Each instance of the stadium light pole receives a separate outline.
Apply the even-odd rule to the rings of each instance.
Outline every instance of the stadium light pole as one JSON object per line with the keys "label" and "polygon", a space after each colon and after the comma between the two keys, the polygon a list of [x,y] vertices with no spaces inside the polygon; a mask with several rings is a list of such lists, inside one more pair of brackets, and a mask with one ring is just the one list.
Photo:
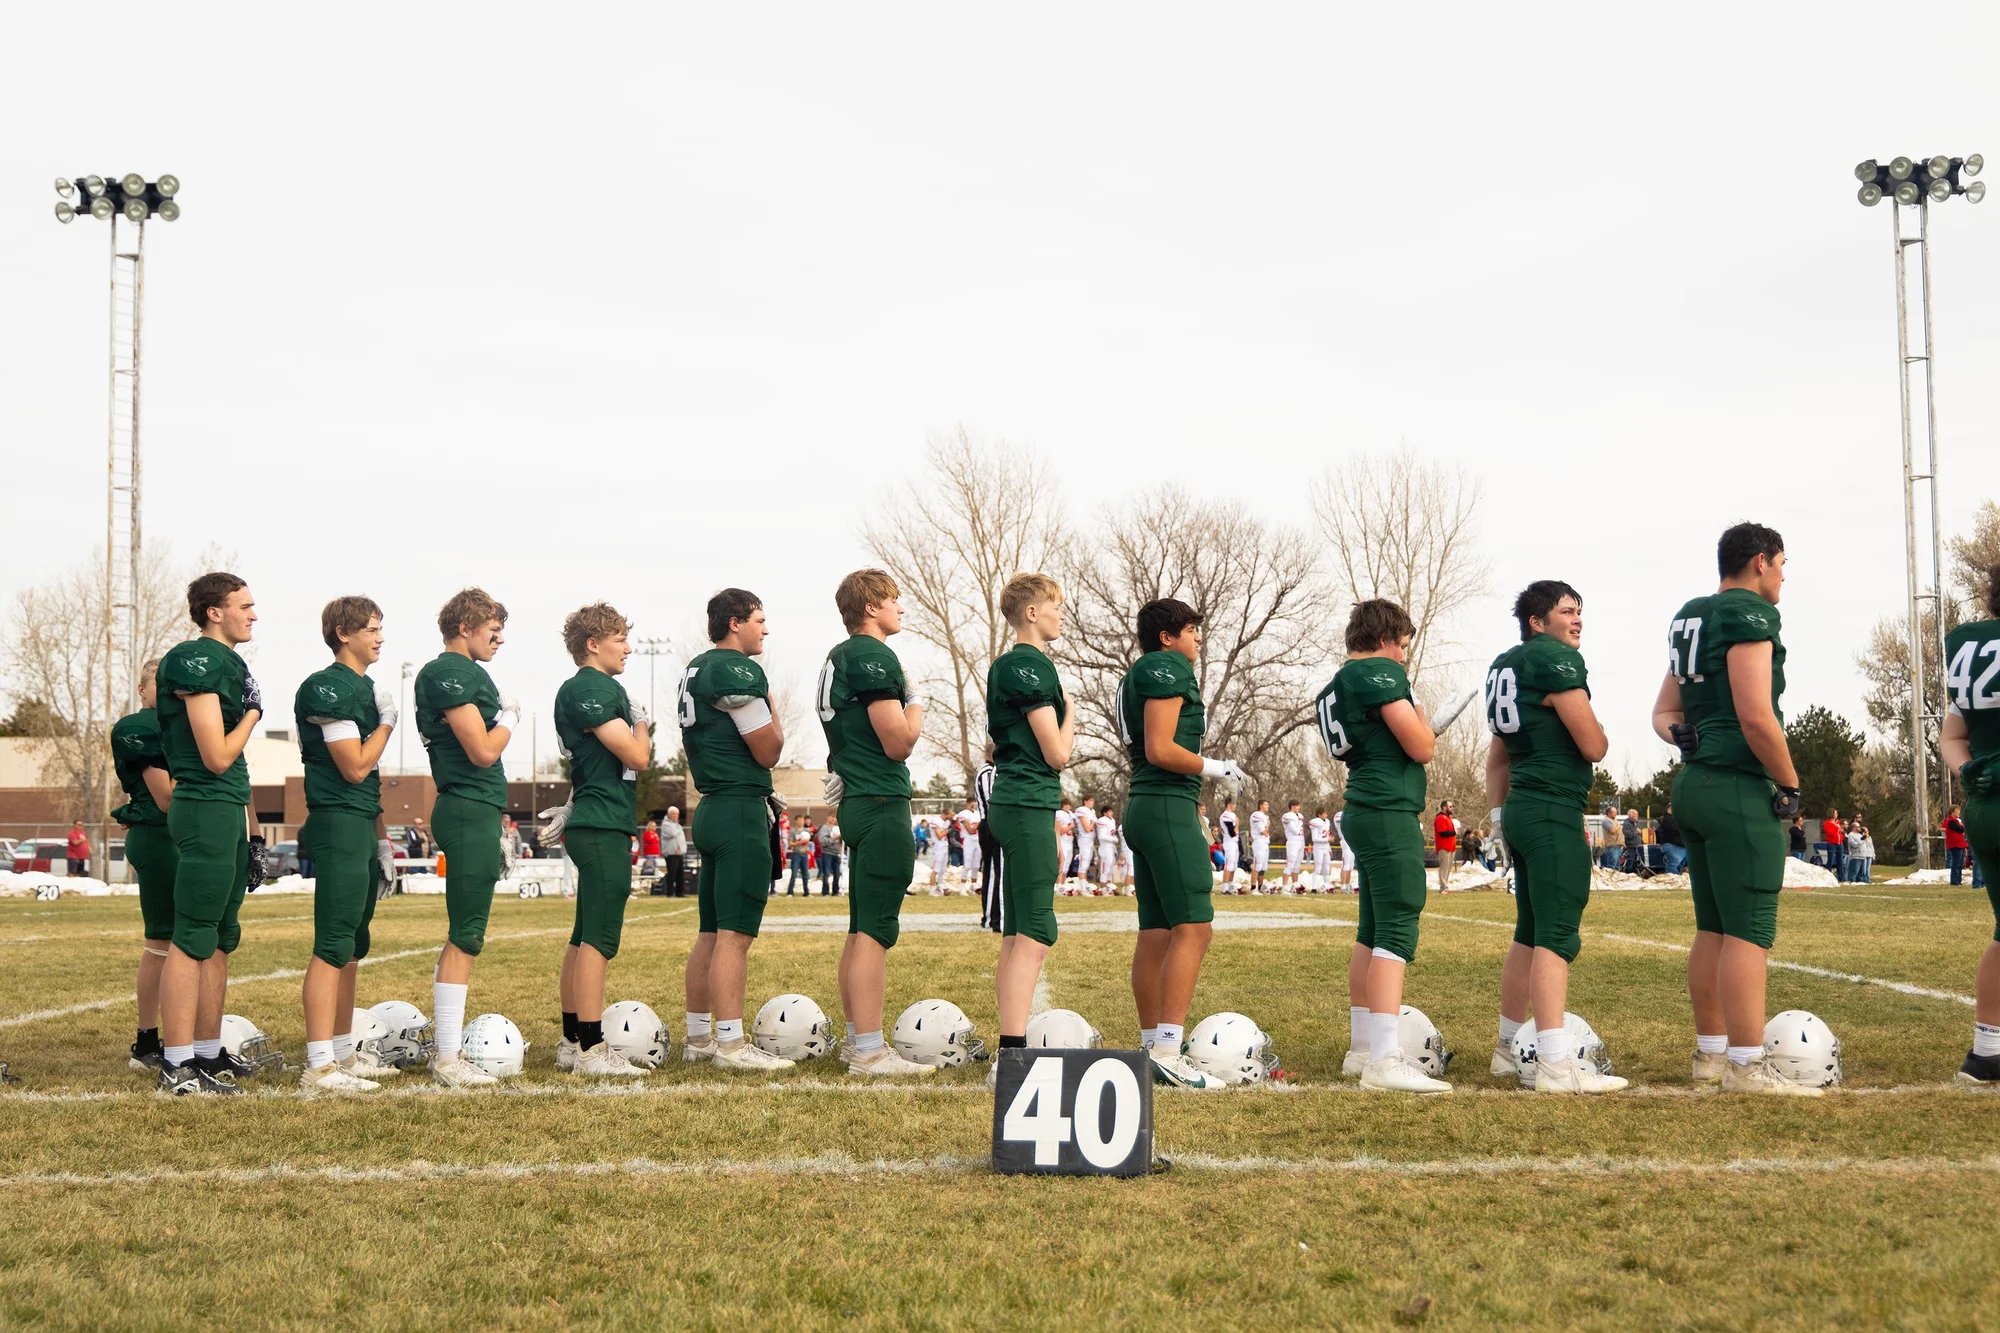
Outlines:
{"label": "stadium light pole", "polygon": [[[1960,194],[1973,204],[1984,199],[1985,183],[1976,179],[1983,168],[1982,155],[1967,156],[1895,157],[1885,165],[1872,158],[1855,166],[1859,203],[1870,208],[1889,197],[1894,245],[1904,493],[1907,605],[1911,683],[1910,715],[1913,751],[1913,808],[1917,868],[1930,867],[1929,840],[1936,835],[1928,807],[1927,744],[1933,726],[1940,732],[1946,703],[1944,640],[1947,629],[1942,555],[1931,282],[1928,239],[1928,208]],[[1919,248],[1922,343],[1919,354],[1910,352],[1906,255],[1911,246]],[[1911,365],[1921,362],[1924,368],[1925,434],[1924,471],[1918,472],[1913,439]],[[1920,483],[1925,489],[1930,541],[1930,591],[1923,591],[1918,550],[1917,493]],[[1934,707],[1926,698],[1924,602],[1930,603],[1933,647],[1938,655],[1939,697]],[[1938,812],[1949,810],[1952,783],[1949,767],[1939,762]],[[1905,235],[1904,208],[1917,211],[1917,235]]]}
{"label": "stadium light pole", "polygon": [[[137,595],[140,579],[142,532],[140,424],[140,384],[145,222],[154,215],[169,223],[180,217],[179,180],[170,174],[149,182],[136,172],[108,178],[92,174],[56,180],[55,216],[66,226],[81,213],[110,222],[110,329],[105,596],[103,627],[106,727],[123,711],[136,710],[139,659]],[[99,820],[98,865],[109,874],[109,809],[116,796],[115,777],[107,767],[105,813]],[[119,221],[127,222],[132,234],[131,250],[120,250]],[[124,661],[119,662],[121,627]]]}
{"label": "stadium light pole", "polygon": [[648,656],[649,662],[649,703],[648,716],[657,726],[657,693],[656,669],[658,656],[663,652],[670,650],[670,641],[659,638],[647,638],[634,641],[634,651]]}

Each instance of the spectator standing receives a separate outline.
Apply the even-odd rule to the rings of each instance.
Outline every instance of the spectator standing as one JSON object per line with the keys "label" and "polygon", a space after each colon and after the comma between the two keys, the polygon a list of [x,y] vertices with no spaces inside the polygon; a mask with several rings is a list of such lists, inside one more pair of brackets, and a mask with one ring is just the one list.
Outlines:
{"label": "spectator standing", "polygon": [[[1861,846],[1862,866],[1858,881],[1864,883],[1872,882],[1872,864],[1877,854],[1871,831],[1862,823],[1861,828],[1862,841]],[[1979,884],[1976,875],[1975,884]]]}
{"label": "spectator standing", "polygon": [[[1655,836],[1662,848],[1663,862],[1665,873],[1678,875],[1684,869],[1688,853],[1670,803],[1655,825]],[[1803,830],[1801,825],[1793,828],[1797,846],[1794,854],[1803,857]]]}
{"label": "spectator standing", "polygon": [[799,887],[802,896],[810,894],[809,854],[813,837],[809,821],[802,819],[789,830],[790,876],[787,881],[786,896],[792,896],[794,884]]}
{"label": "spectator standing", "polygon": [[405,841],[408,858],[413,861],[428,858],[431,854],[430,835],[421,816],[416,816],[406,831]]}
{"label": "spectator standing", "polygon": [[1969,844],[1967,838],[1959,804],[1950,806],[1941,826],[1945,838],[1947,867],[1951,885],[1960,885],[1963,881],[1963,873],[1968,856]]}
{"label": "spectator standing", "polygon": [[819,827],[817,838],[820,896],[837,896],[840,892],[840,871],[844,849],[838,824],[832,818]]}
{"label": "spectator standing", "polygon": [[650,879],[658,876],[662,845],[658,821],[649,819],[640,833],[639,844],[642,877]]}
{"label": "spectator standing", "polygon": [[1824,866],[1834,873],[1837,879],[1842,877],[1845,857],[1844,843],[1845,833],[1836,809],[1830,808],[1821,825],[1820,849]]}
{"label": "spectator standing", "polygon": [[1867,883],[1871,877],[1863,858],[1863,850],[1866,839],[1860,819],[1856,816],[1849,819],[1846,826],[1844,850],[1846,859],[1846,882]]}
{"label": "spectator standing", "polygon": [[68,833],[66,846],[67,872],[72,878],[87,873],[91,849],[81,821],[77,819]]}
{"label": "spectator standing", "polygon": [[1622,837],[1620,833],[1618,816],[1614,805],[1607,801],[1601,809],[1597,823],[1598,865],[1604,869],[1616,869],[1622,855]]}
{"label": "spectator standing", "polygon": [[1457,823],[1453,817],[1451,803],[1447,801],[1441,804],[1434,822],[1434,842],[1437,858],[1438,887],[1441,892],[1450,892],[1450,882],[1452,866],[1456,858],[1457,846]]}
{"label": "spectator standing", "polygon": [[1646,866],[1642,832],[1638,820],[1638,813],[1635,807],[1627,811],[1622,827],[1622,837],[1624,853],[1623,867],[1627,873],[1639,874]]}
{"label": "spectator standing", "polygon": [[686,835],[679,819],[680,812],[676,806],[667,810],[665,823],[660,827],[661,849],[665,872],[666,896],[685,897],[685,873]]}
{"label": "spectator standing", "polygon": [[1788,830],[1790,854],[1793,858],[1802,861],[1807,860],[1807,852],[1808,840],[1803,815],[1795,815]]}

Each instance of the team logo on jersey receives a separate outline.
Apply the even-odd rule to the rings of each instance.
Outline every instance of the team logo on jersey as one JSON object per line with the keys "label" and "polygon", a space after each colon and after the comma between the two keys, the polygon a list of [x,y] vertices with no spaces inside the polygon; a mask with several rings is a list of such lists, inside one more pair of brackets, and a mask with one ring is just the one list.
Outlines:
{"label": "team logo on jersey", "polygon": [[578,701],[577,706],[579,710],[587,714],[595,715],[603,713],[603,704],[600,700],[586,698]]}
{"label": "team logo on jersey", "polygon": [[339,692],[329,683],[322,682],[315,687],[315,691],[321,700],[330,704],[339,702]]}
{"label": "team logo on jersey", "polygon": [[1038,675],[1034,669],[1025,665],[1015,667],[1015,673],[1022,684],[1034,687],[1040,683]]}
{"label": "team logo on jersey", "polygon": [[120,738],[120,743],[128,749],[138,751],[144,749],[144,741],[142,737],[135,735],[127,735]]}
{"label": "team logo on jersey", "polygon": [[184,667],[192,674],[198,676],[205,676],[209,668],[209,664],[205,658],[191,656],[183,660]]}
{"label": "team logo on jersey", "polygon": [[1574,664],[1566,659],[1557,659],[1552,663],[1552,667],[1559,675],[1572,676],[1576,674],[1576,668]]}
{"label": "team logo on jersey", "polygon": [[444,693],[456,696],[464,693],[464,683],[454,678],[446,677],[437,681],[438,686]]}

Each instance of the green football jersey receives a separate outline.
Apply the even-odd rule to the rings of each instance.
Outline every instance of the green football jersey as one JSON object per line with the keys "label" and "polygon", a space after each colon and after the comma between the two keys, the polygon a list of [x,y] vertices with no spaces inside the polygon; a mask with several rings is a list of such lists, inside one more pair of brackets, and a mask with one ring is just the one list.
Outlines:
{"label": "green football jersey", "polygon": [[1348,766],[1345,803],[1379,810],[1421,812],[1428,788],[1425,767],[1410,758],[1380,716],[1383,705],[1413,698],[1404,666],[1386,657],[1348,659],[1316,699],[1316,715],[1321,736],[1330,754]]}
{"label": "green football jersey", "polygon": [[907,799],[913,792],[907,763],[888,759],[868,713],[871,704],[882,700],[901,704],[906,694],[905,677],[898,658],[885,642],[864,634],[854,634],[830,651],[820,674],[816,695],[817,711],[829,748],[829,768],[843,780],[846,794]]}
{"label": "green football jersey", "polygon": [[1988,619],[1963,624],[1947,635],[1945,684],[1947,707],[1965,720],[1972,756],[1960,774],[1967,791],[1984,796],[2000,791],[2000,620]]}
{"label": "green football jersey", "polygon": [[184,696],[208,693],[218,696],[225,732],[234,729],[244,715],[243,690],[249,675],[246,664],[234,650],[214,639],[199,637],[176,645],[163,657],[156,673],[157,709],[169,771],[176,783],[175,800],[225,802],[247,806],[251,795],[246,761],[241,754],[222,774],[211,773],[203,761],[188,720]]}
{"label": "green football jersey", "polygon": [[986,696],[988,734],[994,745],[995,776],[990,804],[1054,810],[1061,801],[1060,771],[1048,765],[1026,715],[1043,706],[1053,707],[1059,726],[1066,717],[1067,703],[1055,667],[1043,649],[1018,642],[995,660],[988,672]]}
{"label": "green football jersey", "polygon": [[326,746],[329,739],[350,738],[365,742],[381,724],[372,681],[337,660],[305,680],[295,694],[294,713],[304,771],[303,785],[307,811],[330,810],[372,817],[381,813],[379,769],[371,769],[360,782],[350,783],[341,774]]}
{"label": "green football jersey", "polygon": [[1132,765],[1130,793],[1198,798],[1201,775],[1172,773],[1145,759],[1145,700],[1175,698],[1183,700],[1172,739],[1181,747],[1198,755],[1205,732],[1205,709],[1192,665],[1184,655],[1174,650],[1159,650],[1142,655],[1125,674],[1117,694],[1118,728]]}
{"label": "green football jersey", "polygon": [[1509,789],[1583,809],[1592,780],[1592,765],[1584,759],[1567,726],[1545,700],[1551,695],[1581,688],[1588,697],[1587,671],[1581,653],[1550,635],[1540,634],[1499,654],[1486,676],[1485,699],[1489,731],[1500,738],[1509,757]]}
{"label": "green football jersey", "polygon": [[445,716],[447,710],[468,704],[474,705],[483,725],[490,731],[499,711],[499,693],[486,669],[468,656],[447,651],[423,666],[416,676],[413,693],[418,732],[426,748],[434,783],[440,794],[447,793],[504,810],[508,799],[503,764],[498,761],[484,769],[472,763]]}
{"label": "green football jersey", "polygon": [[685,669],[679,693],[679,720],[691,775],[698,791],[706,796],[737,795],[767,796],[772,790],[771,772],[753,759],[743,735],[724,706],[761,698],[768,704],[769,689],[765,673],[753,659],[734,649],[714,648],[695,657]]}
{"label": "green football jersey", "polygon": [[558,738],[568,756],[573,805],[567,826],[632,834],[636,828],[636,773],[608,750],[594,732],[613,719],[633,722],[628,695],[620,682],[593,666],[582,666],[557,691],[554,714]]}
{"label": "green football jersey", "polygon": [[165,826],[167,819],[154,800],[143,776],[148,768],[167,769],[162,732],[156,709],[139,710],[120,719],[111,730],[110,741],[116,778],[128,797],[126,804],[111,812],[111,818],[126,826]]}
{"label": "green football jersey", "polygon": [[1685,720],[1696,727],[1700,743],[1690,762],[1741,771],[1760,777],[1770,776],[1749,748],[1742,733],[1727,669],[1728,648],[1740,643],[1772,642],[1771,705],[1781,728],[1784,720],[1779,704],[1784,688],[1785,649],[1780,638],[1780,614],[1776,607],[1748,589],[1731,589],[1690,600],[1681,608],[1669,627],[1669,669],[1679,683]]}

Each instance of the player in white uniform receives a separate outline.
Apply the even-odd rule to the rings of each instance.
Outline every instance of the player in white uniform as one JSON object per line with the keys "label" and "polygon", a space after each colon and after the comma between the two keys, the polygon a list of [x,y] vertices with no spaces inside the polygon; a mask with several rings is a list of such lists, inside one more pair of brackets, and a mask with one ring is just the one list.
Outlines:
{"label": "player in white uniform", "polygon": [[978,836],[980,819],[973,801],[969,800],[963,810],[955,817],[961,836],[962,860],[962,877],[968,893],[980,882],[980,846]]}
{"label": "player in white uniform", "polygon": [[930,849],[933,878],[930,892],[932,896],[940,896],[946,892],[945,879],[949,866],[948,821],[941,815],[933,813],[924,816],[924,820],[930,831],[931,838]]}
{"label": "player in white uniform", "polygon": [[1331,891],[1332,883],[1330,874],[1331,860],[1331,825],[1326,808],[1320,807],[1309,823],[1309,837],[1313,856],[1312,891],[1322,893]]}
{"label": "player in white uniform", "polygon": [[1239,821],[1234,808],[1235,804],[1234,797],[1225,798],[1218,820],[1224,863],[1222,871],[1222,888],[1225,893],[1234,891],[1238,878],[1241,851]]}
{"label": "player in white uniform", "polygon": [[1058,847],[1057,882],[1059,891],[1066,893],[1070,867],[1075,850],[1076,817],[1072,811],[1070,798],[1064,797],[1054,816]]}
{"label": "player in white uniform", "polygon": [[1252,891],[1260,894],[1264,891],[1270,856],[1270,815],[1268,810],[1269,800],[1260,800],[1256,809],[1251,813],[1249,823],[1251,846]]}
{"label": "player in white uniform", "polygon": [[1118,884],[1118,864],[1121,845],[1119,828],[1112,811],[1107,807],[1097,818],[1097,843],[1099,852],[1101,876],[1104,885],[1115,897]]}
{"label": "player in white uniform", "polygon": [[1298,801],[1291,801],[1281,818],[1285,841],[1285,857],[1281,891],[1304,892],[1304,886],[1299,882],[1303,866],[1305,849],[1305,821]]}
{"label": "player in white uniform", "polygon": [[1084,795],[1076,814],[1079,878],[1087,885],[1094,884],[1096,879],[1095,859],[1097,816],[1094,796]]}
{"label": "player in white uniform", "polygon": [[1354,878],[1356,867],[1356,858],[1352,844],[1346,839],[1342,830],[1343,811],[1334,813],[1333,826],[1341,847],[1341,868],[1340,883],[1342,892],[1357,891],[1354,885]]}

